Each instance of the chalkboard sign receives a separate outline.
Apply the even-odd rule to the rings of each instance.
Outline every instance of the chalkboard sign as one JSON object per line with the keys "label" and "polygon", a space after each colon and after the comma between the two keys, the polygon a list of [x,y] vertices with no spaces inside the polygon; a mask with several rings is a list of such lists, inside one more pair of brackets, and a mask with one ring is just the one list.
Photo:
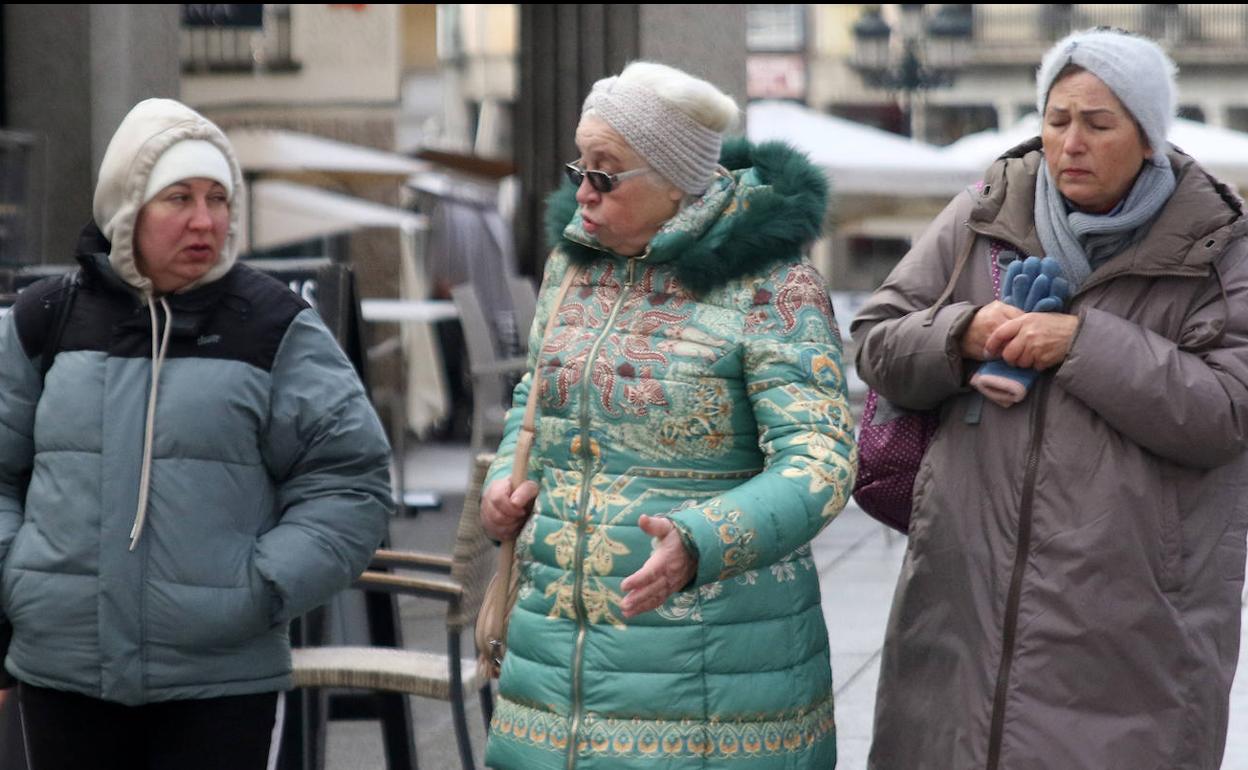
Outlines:
{"label": "chalkboard sign", "polygon": [[182,4],[181,9],[181,25],[186,28],[263,28],[263,4]]}

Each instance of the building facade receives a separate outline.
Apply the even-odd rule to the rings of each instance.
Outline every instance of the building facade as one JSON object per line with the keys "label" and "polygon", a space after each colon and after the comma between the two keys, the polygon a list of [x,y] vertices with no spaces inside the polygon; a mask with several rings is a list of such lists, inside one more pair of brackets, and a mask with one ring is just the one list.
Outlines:
{"label": "building facade", "polygon": [[[1008,128],[1035,109],[1035,72],[1045,51],[1069,32],[1099,26],[1115,27],[1153,37],[1166,49],[1178,65],[1179,115],[1215,125],[1248,132],[1248,6],[1237,4],[944,4],[912,5],[823,4],[810,6],[807,105],[815,109],[943,146],[976,131]],[[899,195],[885,198],[845,200],[834,193],[828,236],[816,250],[817,263],[837,289],[868,292],[880,282],[947,200]],[[861,68],[862,43],[867,42],[882,21],[894,67],[898,66],[908,36],[921,56],[937,61],[954,47],[956,61],[946,85],[913,92],[909,110],[905,91],[872,86]]]}
{"label": "building facade", "polygon": [[950,86],[924,91],[921,99],[926,119],[925,141],[946,145],[963,135],[988,128],[1007,128],[1035,109],[1034,74],[1042,54],[1068,32],[1099,26],[1115,27],[1153,37],[1166,48],[1179,67],[1180,115],[1236,130],[1248,130],[1248,6],[1240,4],[935,4],[923,6],[844,4],[812,6],[809,106],[826,112],[906,132],[896,93],[868,86],[853,65],[856,45],[855,25],[876,9],[893,33],[890,46],[899,48],[908,8],[919,8],[922,19],[916,37],[931,50],[933,22],[941,15],[965,16],[962,60]]}

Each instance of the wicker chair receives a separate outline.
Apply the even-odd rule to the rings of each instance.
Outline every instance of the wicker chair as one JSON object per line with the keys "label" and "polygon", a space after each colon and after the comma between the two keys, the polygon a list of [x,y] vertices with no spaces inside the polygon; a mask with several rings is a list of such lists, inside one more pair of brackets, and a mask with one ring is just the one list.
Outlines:
{"label": "wicker chair", "polygon": [[509,276],[508,285],[520,341],[522,349],[527,351],[528,337],[536,312],[537,295],[533,281],[525,276]]}
{"label": "wicker chair", "polygon": [[[452,555],[386,550],[378,550],[371,566],[356,582],[356,587],[366,591],[433,598],[448,602],[446,615],[447,651],[445,655],[405,649],[337,646],[296,648],[293,652],[293,680],[296,688],[342,688],[387,691],[450,701],[461,761],[465,770],[475,769],[465,713],[465,694],[477,690],[487,726],[492,716],[493,702],[489,678],[477,668],[474,656],[461,656],[461,632],[474,623],[495,565],[495,547],[480,525],[479,510],[482,484],[493,455],[483,454],[476,457],[459,524]],[[410,574],[416,570],[441,574],[429,577]]]}
{"label": "wicker chair", "polygon": [[452,288],[452,295],[457,308],[464,337],[472,383],[473,399],[473,412],[470,444],[474,453],[484,451],[486,444],[502,437],[506,411],[505,401],[512,383],[527,371],[527,360],[525,356],[503,358],[498,355],[499,344],[472,284],[462,284]]}

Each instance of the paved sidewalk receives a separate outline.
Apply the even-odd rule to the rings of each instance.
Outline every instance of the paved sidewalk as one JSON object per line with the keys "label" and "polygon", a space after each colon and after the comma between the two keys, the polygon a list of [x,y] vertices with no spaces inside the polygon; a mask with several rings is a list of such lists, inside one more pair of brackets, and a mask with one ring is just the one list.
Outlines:
{"label": "paved sidewalk", "polygon": [[893,535],[854,506],[846,510],[817,537],[813,544],[813,553],[820,576],[823,611],[828,622],[837,718],[838,766],[839,770],[861,770],[865,768],[870,743],[881,646],[894,588],[905,549],[905,538]]}
{"label": "paved sidewalk", "polygon": [[[828,620],[836,703],[839,759],[837,770],[865,770],[870,741],[881,644],[897,575],[905,550],[905,539],[888,532],[852,505],[813,542],[813,553],[820,574],[823,609]],[[447,496],[445,510],[425,512],[411,519],[396,519],[391,527],[397,547],[450,548],[459,511],[459,496],[467,485],[468,449],[457,445],[416,447],[408,457],[409,486],[441,492]],[[448,707],[443,703],[416,698],[412,700],[420,765],[423,770],[453,770],[459,767]],[[380,732],[375,723],[341,723],[330,729],[327,753],[329,770],[376,770],[382,767]],[[1240,673],[1233,690],[1229,739],[1222,770],[1248,770],[1248,650],[1241,648]],[[440,605],[419,600],[404,604],[402,612],[405,637],[409,647],[445,651]],[[477,763],[481,763],[484,739],[479,710],[471,699],[469,721],[473,731]]]}

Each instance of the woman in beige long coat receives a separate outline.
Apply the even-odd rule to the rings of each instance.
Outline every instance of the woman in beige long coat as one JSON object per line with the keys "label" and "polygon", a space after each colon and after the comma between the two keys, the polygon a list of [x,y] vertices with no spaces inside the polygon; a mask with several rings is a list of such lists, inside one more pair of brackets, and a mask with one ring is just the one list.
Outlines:
{"label": "woman in beige long coat", "polygon": [[[941,425],[916,477],[910,539],[885,640],[870,766],[875,769],[1217,770],[1224,749],[1230,688],[1238,654],[1248,506],[1248,246],[1242,200],[1164,139],[1174,110],[1173,66],[1155,43],[1122,33],[1098,29],[1063,39],[1047,54],[1037,77],[1043,135],[998,159],[979,186],[955,198],[874,295],[852,324],[860,375],[886,399],[908,408],[939,408]],[[1055,257],[1072,288],[1064,312],[1026,313],[1000,301],[993,273],[1026,255]],[[1015,403],[987,400],[969,384],[981,361],[996,358],[1039,375]],[[929,316],[970,238],[972,253],[948,303]]]}

